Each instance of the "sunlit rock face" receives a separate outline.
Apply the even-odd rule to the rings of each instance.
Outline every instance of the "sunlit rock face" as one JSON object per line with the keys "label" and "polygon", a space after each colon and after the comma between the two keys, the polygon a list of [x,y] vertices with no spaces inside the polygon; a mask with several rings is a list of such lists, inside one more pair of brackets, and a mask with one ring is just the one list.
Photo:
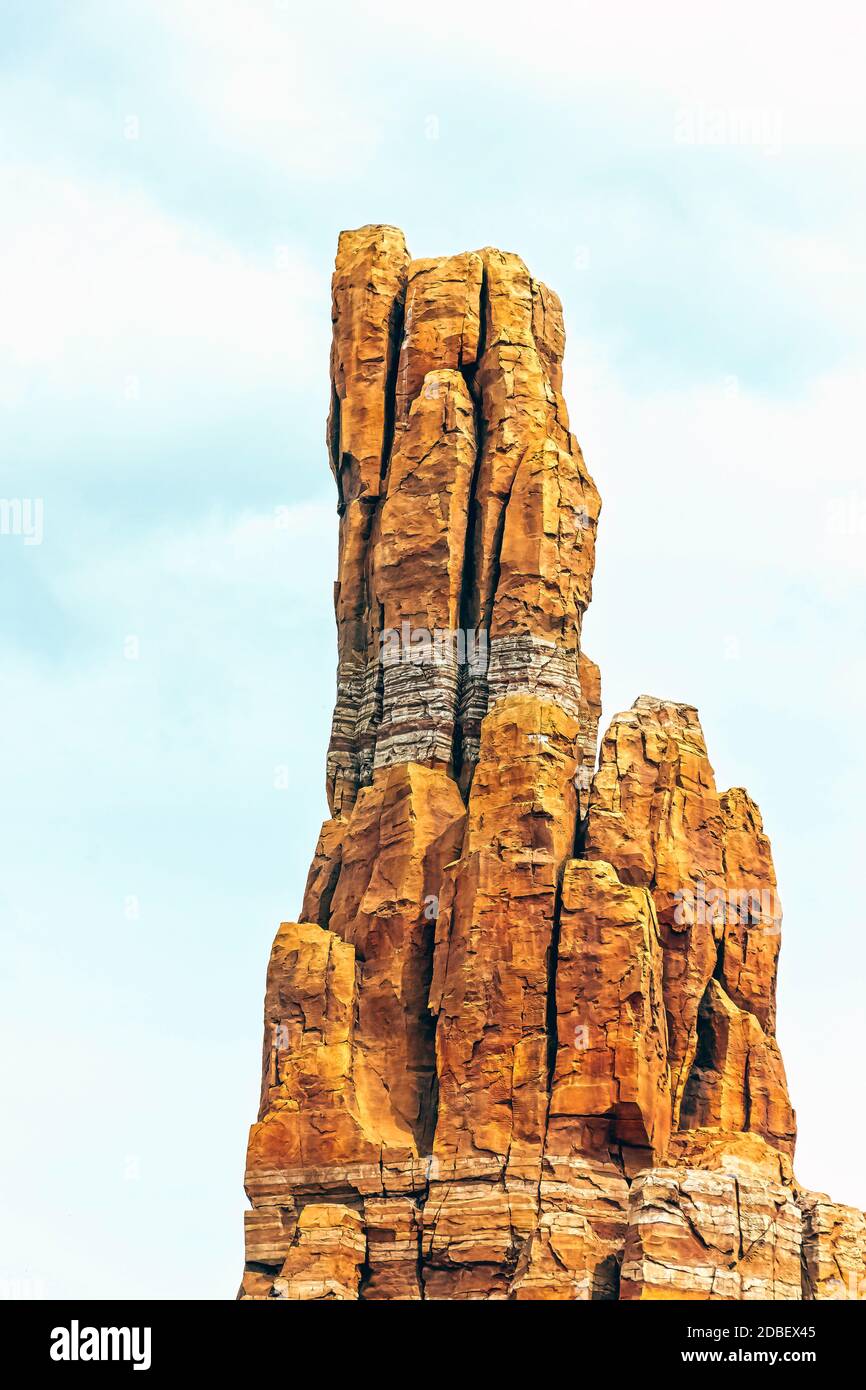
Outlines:
{"label": "sunlit rock face", "polygon": [[590,601],[600,500],[571,429],[561,390],[565,338],[560,300],[515,255],[491,249],[413,262],[397,228],[370,226],[340,235],[333,284],[332,393],[326,440],[338,495],[337,690],[326,774],[331,815],[320,832],[298,921],[280,925],[267,972],[261,1106],[248,1143],[245,1298],[297,1300],[576,1299],[773,1299],[859,1297],[866,1283],[864,1217],[796,1187],[791,1167],[796,1127],[774,1028],[781,917],[770,848],[757,806],[743,789],[718,792],[695,707],[645,696],[611,721],[597,754],[601,674],[581,646],[582,617]]}

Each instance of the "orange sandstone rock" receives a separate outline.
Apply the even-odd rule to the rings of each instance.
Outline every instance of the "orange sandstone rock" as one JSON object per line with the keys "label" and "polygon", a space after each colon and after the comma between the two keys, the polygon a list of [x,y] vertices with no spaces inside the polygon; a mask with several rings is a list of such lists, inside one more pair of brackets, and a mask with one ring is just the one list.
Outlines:
{"label": "orange sandstone rock", "polygon": [[589,791],[597,759],[598,730],[602,709],[600,668],[581,650],[578,661],[578,673],[580,693],[578,745],[580,749],[580,764],[578,781],[579,803],[583,815],[587,810]]}
{"label": "orange sandstone rock", "polygon": [[338,687],[328,759],[328,789],[333,812],[351,807],[360,779],[358,737],[367,718],[370,695],[367,661],[367,615],[369,604],[367,552],[372,524],[390,454],[393,432],[393,391],[401,333],[409,258],[403,234],[394,228],[370,226],[340,235],[333,284],[331,376],[331,404],[327,433],[331,467],[337,486],[340,519],[339,570],[334,592],[338,634]]}
{"label": "orange sandstone rock", "polygon": [[327,1203],[310,1203],[303,1208],[298,1221],[295,1238],[273,1287],[273,1298],[288,1300],[357,1300],[361,1268],[365,1256],[366,1246],[363,1220],[359,1213],[343,1205]]}
{"label": "orange sandstone rock", "polygon": [[388,458],[391,400],[401,333],[409,257],[402,232],[392,227],[370,226],[340,234],[333,283],[332,403],[328,427],[332,466],[342,507],[364,495],[378,496]]}
{"label": "orange sandstone rock", "polygon": [[585,842],[585,855],[612,863],[623,882],[653,890],[664,946],[664,993],[667,1012],[674,1124],[677,1116],[697,1043],[697,1021],[699,1005],[715,968],[717,956],[715,914],[712,907],[702,915],[691,905],[703,888],[712,891],[722,884],[722,815],[697,713],[692,707],[641,697],[629,712],[616,716],[602,741],[599,768],[593,783]]}
{"label": "orange sandstone rock", "polygon": [[682,1129],[710,1126],[733,1132],[754,1131],[784,1152],[793,1154],[796,1130],[794,1115],[788,1100],[786,1079],[780,1052],[774,1039],[766,1036],[754,1015],[736,1007],[716,980],[711,980],[701,1004],[699,1015],[697,1052],[685,1090],[680,1118]]}
{"label": "orange sandstone rock", "polygon": [[397,430],[404,428],[413,402],[417,399],[428,374],[446,370],[466,373],[476,365],[481,333],[481,301],[483,262],[477,253],[465,253],[451,257],[414,261],[408,267],[403,341],[400,350],[395,392]]}
{"label": "orange sandstone rock", "polygon": [[794,1184],[792,1159],[755,1132],[733,1132],[711,1127],[697,1128],[679,1131],[671,1137],[667,1158],[669,1163],[674,1166],[724,1172],[736,1176],[758,1176],[788,1187]]}
{"label": "orange sandstone rock", "polygon": [[742,788],[719,794],[695,707],[645,696],[611,721],[596,761],[601,675],[581,646],[582,617],[590,600],[600,499],[570,428],[562,392],[563,306],[515,255],[492,249],[412,262],[399,230],[371,225],[340,236],[333,282],[329,455],[338,490],[337,695],[326,771],[331,815],[320,830],[299,921],[281,924],[267,970],[261,1107],[247,1147],[244,1299],[317,1300],[773,1299],[858,1297],[866,1278],[864,1215],[797,1188],[791,1167],[796,1130],[774,1025],[781,920],[772,855],[757,806]]}
{"label": "orange sandstone rock", "polygon": [[559,870],[573,843],[576,809],[574,786],[576,721],[551,702],[517,695],[498,702],[483,721],[480,757],[469,799],[466,833],[459,862],[451,868],[438,923],[431,1007],[438,1015],[436,1047],[439,1099],[433,1152],[440,1165],[460,1174],[462,1161],[488,1160],[492,1172],[506,1170],[537,1184],[546,1123],[548,1056],[547,1012]]}
{"label": "orange sandstone rock", "polygon": [[625,1301],[654,1299],[701,1300],[783,1300],[800,1298],[800,1215],[790,1189],[756,1177],[743,1178],[695,1169],[657,1168],[638,1176],[632,1183],[628,1225],[622,1269],[620,1298]]}
{"label": "orange sandstone rock", "polygon": [[454,781],[441,772],[409,762],[377,773],[373,785],[360,791],[343,838],[340,873],[331,901],[330,930],[354,949],[357,961],[358,993],[353,1026],[353,1073],[358,1106],[367,1132],[375,1133],[384,1145],[418,1154],[429,1153],[435,1115],[434,1028],[427,1007],[433,960],[436,898],[446,864],[459,852],[466,812]]}
{"label": "orange sandstone rock", "polygon": [[744,789],[735,788],[721,795],[720,803],[723,819],[723,874],[728,900],[719,974],[720,981],[733,1002],[754,1014],[766,1032],[773,1034],[775,1030],[776,986],[781,933],[781,912],[770,845],[765,834],[759,808]]}
{"label": "orange sandstone rock", "polygon": [[866,1296],[866,1215],[857,1209],[833,1203],[825,1194],[802,1193],[799,1202],[803,1220],[803,1297],[810,1300],[863,1300]]}
{"label": "orange sandstone rock", "polygon": [[409,1197],[366,1198],[363,1211],[367,1235],[366,1270],[359,1296],[366,1301],[419,1301],[422,1296],[420,1277],[420,1216],[418,1204]]}
{"label": "orange sandstone rock", "polygon": [[353,1042],[357,1001],[357,966],[355,948],[315,924],[283,923],[271,951],[265,1007],[265,1035],[260,1119],[251,1129],[247,1160],[246,1187],[253,1204],[287,1199],[298,1192],[339,1191],[356,1182],[375,1184],[380,1157],[378,1134],[365,1128],[356,1093]]}
{"label": "orange sandstone rock", "polygon": [[[781,924],[771,852],[756,805],[741,788],[718,795],[697,713],[692,707],[641,697],[630,711],[615,717],[602,743],[599,769],[593,781],[585,837],[586,856],[609,859],[624,882],[649,887],[656,903],[663,941],[665,1006],[667,1011],[674,1127],[721,1122],[734,1131],[753,1127],[790,1151],[795,1130],[781,1058],[772,1036],[775,1018],[775,991]],[[727,1064],[718,1066],[720,1027],[729,1003],[733,1012],[725,1028]]]}
{"label": "orange sandstone rock", "polygon": [[[468,655],[459,635],[466,527],[476,448],[474,407],[466,382],[456,369],[428,372],[393,452],[385,497],[377,517],[372,542],[372,598],[369,664],[380,672],[381,694],[372,760],[376,768],[413,761],[452,768],[461,662]],[[468,657],[476,657],[474,637]]]}
{"label": "orange sandstone rock", "polygon": [[584,1301],[591,1300],[599,1288],[596,1272],[603,1259],[600,1243],[586,1217],[580,1214],[564,1211],[554,1211],[543,1214],[524,1247],[511,1285],[510,1298],[515,1301],[529,1301],[574,1299]]}
{"label": "orange sandstone rock", "polygon": [[556,975],[556,1050],[549,1105],[548,1148],[560,1152],[586,1152],[621,1145],[644,1151],[644,1163],[666,1152],[671,1120],[670,1083],[667,1056],[667,1034],[662,991],[662,951],[654,906],[649,891],[622,885],[611,865],[574,859],[565,866],[562,890]]}

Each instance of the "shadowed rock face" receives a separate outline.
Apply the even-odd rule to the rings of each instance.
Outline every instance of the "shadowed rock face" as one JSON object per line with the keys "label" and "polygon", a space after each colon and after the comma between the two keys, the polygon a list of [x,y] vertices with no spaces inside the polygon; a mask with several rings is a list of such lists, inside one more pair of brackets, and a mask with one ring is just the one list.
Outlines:
{"label": "shadowed rock face", "polygon": [[396,228],[366,227],[340,235],[333,285],[332,401],[327,438],[340,515],[337,696],[326,770],[331,817],[321,829],[298,922],[281,924],[268,965],[261,1107],[248,1144],[245,1299],[579,1299],[849,1297],[866,1275],[863,1218],[795,1186],[790,1168],[796,1130],[774,1028],[780,917],[770,848],[757,807],[742,789],[718,793],[695,708],[644,696],[612,720],[595,763],[601,696],[599,669],[581,649],[581,620],[591,596],[599,497],[570,428],[561,390],[564,335],[561,303],[515,256],[490,249],[415,263]]}

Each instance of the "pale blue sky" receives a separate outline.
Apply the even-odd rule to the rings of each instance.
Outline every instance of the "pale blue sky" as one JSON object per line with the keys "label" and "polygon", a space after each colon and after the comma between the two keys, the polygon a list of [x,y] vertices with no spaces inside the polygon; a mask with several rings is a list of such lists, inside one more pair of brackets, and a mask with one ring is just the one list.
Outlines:
{"label": "pale blue sky", "polygon": [[573,424],[604,499],[595,596],[585,627],[587,649],[602,664],[606,718],[644,691],[698,704],[720,786],[747,784],[773,841],[785,915],[778,1026],[800,1124],[799,1178],[864,1207],[862,1073],[866,964],[859,892],[866,757],[866,516],[862,408],[866,380],[863,17],[850,3],[786,4],[567,6],[252,3],[248,0],[3,0],[0,4],[0,413],[0,497],[44,500],[43,544],[0,535],[2,1093],[0,1294],[231,1297],[241,1274],[244,1140],[257,1103],[263,973],[278,920],[295,915],[324,807],[323,770],[333,682],[334,494],[324,452],[331,265],[339,229],[379,220],[402,226],[417,257],[493,244],[518,252],[563,298],[569,337],[565,385]]}

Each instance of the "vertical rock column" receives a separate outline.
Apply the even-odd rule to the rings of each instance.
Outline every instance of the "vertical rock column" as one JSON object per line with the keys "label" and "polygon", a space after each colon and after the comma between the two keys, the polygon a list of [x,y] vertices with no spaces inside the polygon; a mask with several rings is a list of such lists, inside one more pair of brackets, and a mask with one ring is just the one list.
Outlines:
{"label": "vertical rock column", "polygon": [[[396,229],[367,227],[340,238],[333,287],[332,405],[328,435],[340,511],[340,555],[337,587],[338,693],[327,771],[333,818],[324,824],[309,876],[301,925],[284,925],[269,968],[266,1078],[261,1116],[251,1135],[247,1181],[258,1210],[271,1203],[280,1215],[250,1249],[270,1252],[291,1232],[280,1297],[301,1286],[296,1250],[350,1242],[348,1222],[300,1221],[307,1206],[329,1201],[369,1215],[378,1251],[422,1240],[421,1276],[365,1265],[358,1284],[364,1297],[396,1296],[397,1286],[435,1294],[439,1258],[423,1259],[441,1246],[448,1220],[434,1220],[442,1171],[464,1163],[471,1181],[493,1180],[499,1293],[516,1259],[510,1227],[528,1236],[535,1218],[550,1082],[559,881],[576,833],[579,759],[594,746],[599,707],[597,669],[586,661],[590,690],[581,697],[579,621],[589,599],[599,501],[567,422],[561,394],[562,316],[559,301],[514,257],[492,250],[412,263]],[[486,1240],[484,1214],[465,1223],[470,1244]],[[503,1183],[522,1210],[513,1220],[499,1200]],[[347,1289],[345,1255],[332,1286]],[[486,1262],[478,1248],[465,1259],[467,1269]],[[330,1286],[320,1270],[308,1288]],[[484,1207],[491,1193],[467,1192]]]}
{"label": "vertical rock column", "polygon": [[464,626],[489,635],[489,670],[467,671],[462,686],[460,720],[461,784],[468,786],[479,750],[480,722],[489,703],[506,693],[530,693],[557,700],[568,714],[579,715],[580,687],[577,666],[581,617],[590,600],[599,497],[569,426],[561,390],[564,331],[559,297],[531,277],[519,257],[488,248],[480,253],[484,265],[482,338],[475,384],[479,419],[477,473],[469,521],[469,539],[462,611]]}
{"label": "vertical rock column", "polygon": [[671,1082],[671,1136],[666,1166],[663,1154],[631,1184],[620,1293],[622,1299],[787,1299],[800,1297],[801,1212],[796,1205],[788,1156],[793,1153],[796,1128],[781,1057],[774,1035],[776,982],[781,920],[771,854],[757,807],[741,788],[718,794],[696,711],[689,706],[641,697],[631,710],[615,717],[602,743],[599,769],[593,780],[584,839],[586,856],[612,866],[621,882],[651,894],[658,915]]}
{"label": "vertical rock column", "polygon": [[447,874],[440,905],[431,1007],[437,1015],[438,1116],[423,1241],[427,1297],[506,1297],[520,1248],[536,1223],[555,1027],[554,986],[561,873],[574,844],[581,728],[592,739],[592,709],[580,701],[579,622],[590,595],[599,499],[568,426],[560,391],[563,340],[560,302],[530,277],[520,259],[487,249],[484,253],[483,348],[475,381],[480,425],[462,609],[467,627],[489,638],[487,670],[465,669],[462,682],[459,775],[468,795],[468,820],[461,858]]}
{"label": "vertical rock column", "polygon": [[306,885],[300,921],[281,924],[268,962],[261,1098],[247,1153],[244,1298],[277,1300],[771,1298],[860,1296],[866,1246],[861,1215],[796,1188],[791,1166],[796,1127],[774,1028],[781,917],[770,848],[757,806],[742,788],[719,794],[694,707],[644,696],[610,723],[595,767],[601,696],[599,670],[581,649],[582,618],[591,597],[599,498],[569,427],[562,391],[562,306],[517,257],[492,249],[412,262],[399,230],[369,226],[340,236],[333,282],[332,403],[327,436],[340,516],[337,697],[327,767],[329,805]]}
{"label": "vertical rock column", "polygon": [[409,257],[402,232],[390,227],[367,227],[340,234],[333,283],[331,375],[331,404],[327,433],[330,462],[337,486],[340,521],[338,576],[334,591],[338,641],[337,695],[327,765],[329,801],[336,814],[351,809],[361,779],[365,755],[364,732],[376,716],[376,669],[367,663],[369,604],[367,555],[372,524],[389,456],[393,433],[393,393],[402,325]]}
{"label": "vertical rock column", "polygon": [[373,554],[373,606],[378,619],[370,639],[381,648],[370,652],[370,662],[381,664],[382,706],[376,737],[374,764],[377,768],[414,760],[451,770],[460,664],[466,646],[460,635],[460,601],[467,515],[475,458],[474,406],[463,376],[456,369],[428,372],[397,437],[388,478],[388,491],[376,521]]}
{"label": "vertical rock column", "polygon": [[741,788],[719,795],[695,708],[641,696],[631,710],[615,717],[602,743],[599,768],[593,781],[585,838],[586,857],[611,862],[622,882],[652,891],[662,936],[664,990],[671,1075],[673,1128],[719,1126],[730,1131],[754,1130],[783,1151],[793,1153],[795,1128],[781,1056],[774,1036],[776,980],[781,924],[772,859],[757,807]]}

